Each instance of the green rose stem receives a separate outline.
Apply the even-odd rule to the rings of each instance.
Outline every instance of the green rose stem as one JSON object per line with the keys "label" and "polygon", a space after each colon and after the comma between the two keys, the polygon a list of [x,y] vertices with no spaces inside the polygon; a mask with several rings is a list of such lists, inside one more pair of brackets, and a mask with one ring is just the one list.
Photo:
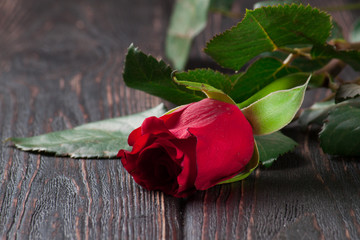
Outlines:
{"label": "green rose stem", "polygon": [[329,42],[331,46],[332,45],[335,46],[337,49],[342,50],[360,50],[360,42],[349,42],[341,40],[333,40]]}
{"label": "green rose stem", "polygon": [[[335,92],[339,89],[339,84],[343,84],[342,80],[337,78],[337,77],[347,64],[342,61],[338,59],[334,59],[322,68],[314,72],[314,75],[326,75],[321,85],[317,87],[323,87],[328,88]],[[311,47],[299,48],[294,48],[294,49],[283,47],[278,49],[278,50],[282,52],[289,53],[288,57],[283,61],[283,65],[288,66],[299,56],[305,57],[311,60],[312,58],[310,53],[312,48]],[[360,50],[360,42],[351,43],[341,40],[333,40],[328,43],[333,46],[338,50]],[[355,79],[352,83],[358,83],[360,79]],[[333,81],[333,79],[337,79],[339,83]],[[334,94],[331,94],[330,100]],[[327,98],[324,100],[328,100]]]}
{"label": "green rose stem", "polygon": [[307,51],[307,48],[303,49],[293,48],[295,49],[284,47],[282,47],[278,49],[277,50],[282,52],[294,54],[296,56],[302,56],[310,60],[313,58],[311,56],[310,53],[303,51],[306,49]]}

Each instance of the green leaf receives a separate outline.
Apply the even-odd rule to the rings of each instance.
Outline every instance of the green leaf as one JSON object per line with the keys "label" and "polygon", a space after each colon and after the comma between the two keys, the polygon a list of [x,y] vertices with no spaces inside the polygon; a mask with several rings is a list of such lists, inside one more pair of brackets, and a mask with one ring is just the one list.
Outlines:
{"label": "green leaf", "polygon": [[210,0],[176,0],[175,7],[170,20],[170,24],[167,35],[166,40],[166,53],[167,57],[171,60],[175,68],[181,70],[184,68],[188,57],[191,45],[192,39],[200,33],[204,29],[206,25],[208,9]]}
{"label": "green leaf", "polygon": [[296,4],[300,4],[300,2],[295,0],[278,0],[274,1],[261,1],[254,4],[253,9],[255,9],[263,7],[273,6],[277,5],[290,4],[294,3]]}
{"label": "green leaf", "polygon": [[335,155],[352,156],[360,156],[360,146],[360,108],[352,106],[346,105],[335,108],[332,112],[330,112],[320,133],[320,144],[324,151],[324,152]]}
{"label": "green leaf", "polygon": [[123,76],[125,82],[127,86],[144,91],[148,93],[159,97],[174,103],[175,104],[180,105],[198,101],[204,98],[201,93],[188,90],[185,87],[177,85],[171,78],[172,69],[162,61],[158,61],[151,56],[146,55],[132,45],[128,48],[128,53],[126,57],[125,66]]}
{"label": "green leaf", "polygon": [[298,69],[286,66],[280,61],[274,58],[260,58],[248,67],[245,72],[228,76],[219,72],[208,69],[199,69],[176,73],[176,78],[180,81],[198,82],[210,85],[222,91],[227,94],[236,102],[242,102],[276,79],[298,71]]}
{"label": "green leaf", "polygon": [[91,123],[79,126],[72,129],[50,133],[32,137],[24,138],[10,138],[9,140],[13,142],[17,148],[26,151],[37,151],[53,153],[57,156],[69,156],[75,158],[110,158],[115,157],[120,149],[130,149],[127,142],[128,136],[132,130],[140,126],[144,119],[151,116],[160,116],[166,112],[162,103],[160,105],[152,109],[139,113],[133,115],[110,119]]}
{"label": "green leaf", "polygon": [[226,94],[222,91],[213,87],[210,85],[202,83],[186,81],[179,81],[175,79],[174,80],[175,82],[180,85],[183,85],[192,90],[199,91],[201,91],[209,98],[236,105],[236,103]]}
{"label": "green leaf", "polygon": [[[329,61],[330,60],[324,59],[310,59],[302,56],[298,56],[287,66],[290,67],[295,68],[304,72],[312,72],[321,68],[326,65]],[[273,57],[279,59],[283,61],[289,56],[289,54],[285,52],[276,51],[274,52],[267,52],[260,55],[262,56]]]}
{"label": "green leaf", "polygon": [[304,127],[308,125],[313,123],[315,124],[322,125],[324,120],[326,119],[330,111],[334,110],[338,107],[347,106],[353,106],[359,108],[360,108],[360,98],[355,98],[357,99],[350,99],[337,104],[332,100],[330,101],[324,102],[320,102],[316,103],[312,106],[304,111],[301,115],[298,121],[300,125]]}
{"label": "green leaf", "polygon": [[[302,103],[307,85],[311,77],[307,78],[303,73],[298,73],[279,79],[260,91],[252,97],[246,102],[251,104],[241,110],[252,126],[254,135],[265,135],[279,130],[291,122],[300,107]],[[241,109],[244,104],[238,104]],[[293,87],[300,83],[302,84],[295,87]]]}
{"label": "green leaf", "polygon": [[343,84],[345,85],[341,85],[339,89],[338,89],[336,93],[335,100],[336,103],[341,102],[348,99],[355,98],[360,96],[360,85],[356,84]]}
{"label": "green leaf", "polygon": [[270,167],[277,158],[281,155],[294,149],[294,147],[298,145],[297,144],[294,140],[286,136],[280,132],[279,131],[268,135],[260,136],[255,136],[255,140],[256,140],[259,151],[260,158],[259,161],[266,167]]}
{"label": "green leaf", "polygon": [[352,30],[350,33],[350,41],[353,42],[360,42],[360,18],[359,18],[354,22]]}
{"label": "green leaf", "polygon": [[218,62],[222,66],[236,70],[238,70],[247,62],[261,53],[275,51],[288,46],[296,44],[315,44],[313,43],[323,44],[330,34],[331,26],[330,16],[325,13],[307,6],[292,4],[294,5],[288,5],[272,7],[265,7],[254,10],[247,10],[245,17],[238,25],[212,39],[207,45],[205,52]]}
{"label": "green leaf", "polygon": [[303,127],[305,127],[310,124],[315,123],[321,125],[323,121],[327,116],[330,109],[332,109],[335,105],[334,101],[332,99],[331,101],[321,102],[316,103],[309,108],[303,111],[300,116],[298,120],[299,124]]}
{"label": "green leaf", "polygon": [[277,80],[272,82],[264,87],[249,98],[243,102],[238,104],[239,108],[244,108],[257,101],[272,93],[283,90],[291,89],[305,84],[308,81],[309,75],[308,73],[297,73],[289,75],[288,75]]}
{"label": "green leaf", "polygon": [[336,50],[333,46],[329,45],[320,45],[316,44],[318,45],[314,45],[311,51],[311,56],[314,58],[320,58],[326,60],[332,60],[330,59],[336,58],[341,60],[345,62],[354,68],[354,70],[359,71],[360,71],[360,52],[355,50]]}
{"label": "green leaf", "polygon": [[285,76],[292,73],[298,72],[298,69],[290,67],[285,66],[282,62],[274,58],[261,58],[248,67],[248,69],[243,73],[232,76],[230,81],[233,86],[229,92],[225,91],[234,101],[238,103],[244,101],[269,84],[278,78]]}
{"label": "green leaf", "polygon": [[232,178],[219,183],[217,184],[225,184],[234,182],[242,180],[249,176],[257,167],[259,163],[259,152],[256,141],[254,144],[254,152],[252,157],[247,165],[246,165],[244,170],[240,173],[234,177]]}

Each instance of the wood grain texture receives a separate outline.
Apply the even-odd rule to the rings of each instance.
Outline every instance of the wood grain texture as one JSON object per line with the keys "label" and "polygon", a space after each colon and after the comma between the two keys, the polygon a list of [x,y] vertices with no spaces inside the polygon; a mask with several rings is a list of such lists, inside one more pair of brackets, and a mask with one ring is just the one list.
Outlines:
{"label": "wood grain texture", "polygon": [[[186,199],[176,199],[157,192],[147,191],[137,186],[118,160],[77,160],[22,152],[5,143],[0,145],[0,239],[273,239],[360,239],[360,160],[355,158],[330,157],[322,152],[316,139],[316,128],[302,132],[295,126],[290,126],[284,132],[298,141],[300,145],[294,152],[282,156],[274,166],[267,170],[259,169],[247,179],[241,182],[215,187]],[[84,123],[137,112],[159,104],[161,100],[138,91],[126,88],[121,75],[126,48],[133,42],[143,50],[155,56],[164,56],[164,39],[173,2],[164,0],[103,1],[87,0],[72,1],[22,0],[1,0],[0,8],[0,140],[10,137],[30,136],[73,127]],[[195,39],[191,54],[193,66],[210,61],[201,51],[210,36],[231,26],[236,22],[214,14],[209,17],[209,23],[205,31]],[[344,32],[349,32],[351,22],[359,15],[359,11],[334,12],[334,17],[344,28]],[[245,7],[251,7],[251,1],[235,2],[234,8],[240,11]],[[325,1],[310,1],[313,5],[322,6]],[[343,1],[332,0],[325,3],[336,5]],[[320,97],[321,93],[313,92],[313,99]]]}

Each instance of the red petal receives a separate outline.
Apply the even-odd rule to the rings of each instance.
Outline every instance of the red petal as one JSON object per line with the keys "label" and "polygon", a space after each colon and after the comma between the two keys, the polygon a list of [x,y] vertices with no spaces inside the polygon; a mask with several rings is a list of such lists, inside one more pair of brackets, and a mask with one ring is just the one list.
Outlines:
{"label": "red petal", "polygon": [[128,142],[129,146],[133,146],[138,138],[141,137],[141,127],[140,127],[136,129],[131,132],[128,138]]}
{"label": "red petal", "polygon": [[167,133],[171,135],[171,134],[168,129],[165,125],[164,121],[160,118],[154,117],[148,117],[150,118],[146,118],[142,124],[141,129],[141,131],[142,135],[149,134],[153,134],[155,135],[163,133]]}
{"label": "red petal", "polygon": [[195,187],[194,186],[197,175],[196,156],[196,137],[192,137],[184,140],[179,140],[176,145],[181,149],[184,151],[184,155],[183,160],[181,164],[182,170],[177,179],[179,185],[177,193],[175,196],[178,197],[185,197],[194,192],[195,191]]}
{"label": "red petal", "polygon": [[183,113],[177,124],[173,126],[174,128],[169,130],[175,135],[179,132],[183,131],[184,126],[189,127],[189,132],[197,137],[197,178],[195,184],[196,188],[202,190],[207,189],[221,181],[230,177],[241,171],[251,158],[253,152],[254,140],[251,127],[239,108],[235,105],[230,104],[210,99],[205,99],[196,104],[189,106]]}

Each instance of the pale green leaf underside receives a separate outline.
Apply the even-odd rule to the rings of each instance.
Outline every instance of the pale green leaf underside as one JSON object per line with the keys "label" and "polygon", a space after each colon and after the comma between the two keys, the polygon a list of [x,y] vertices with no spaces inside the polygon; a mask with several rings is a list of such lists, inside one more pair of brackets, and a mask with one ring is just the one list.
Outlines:
{"label": "pale green leaf underside", "polygon": [[331,111],[338,107],[347,106],[345,105],[353,106],[359,108],[360,108],[360,98],[354,98],[356,99],[351,99],[335,104],[333,100],[332,101],[322,102],[316,103],[308,109],[305,110],[301,115],[299,119],[299,124],[303,127],[305,127],[310,124],[314,123],[320,125],[322,125],[324,120],[326,119],[330,111]]}
{"label": "pale green leaf underside", "polygon": [[210,0],[179,0],[175,2],[175,7],[171,17],[166,39],[166,53],[167,57],[171,60],[175,68],[175,69],[182,70],[185,66],[187,60],[191,45],[192,39],[197,35],[205,28],[207,20],[207,16]]}
{"label": "pale green leaf underside", "polygon": [[[255,96],[256,101],[241,110],[252,126],[254,135],[263,135],[272,133],[279,130],[291,122],[301,105],[303,100],[307,85],[311,77],[306,78],[303,74],[293,74],[276,81],[280,82],[279,86],[287,86],[287,83],[291,83],[291,81],[285,81],[291,79],[298,83],[302,81],[301,85],[289,89],[277,90],[276,82],[274,82],[275,87],[271,86],[269,88],[271,93],[263,97],[262,97],[266,92],[259,91],[259,96]],[[272,90],[276,90],[273,93]]]}
{"label": "pale green leaf underside", "polygon": [[360,156],[360,108],[348,105],[345,105],[338,107],[331,111],[323,126],[322,130],[320,133],[320,144],[324,151],[325,152],[333,155],[354,156]]}
{"label": "pale green leaf underside", "polygon": [[255,140],[256,140],[259,152],[260,157],[259,161],[266,167],[270,167],[275,160],[281,155],[292,150],[297,144],[294,140],[286,136],[280,132],[279,131],[268,135],[260,136],[255,136]]}
{"label": "pale green leaf underside", "polygon": [[252,10],[247,10],[245,17],[238,25],[212,39],[207,45],[205,52],[221,65],[238,71],[243,65],[256,56],[264,52],[271,52],[279,49],[283,47],[298,44],[307,44],[324,43],[330,34],[331,28],[331,23],[330,16],[325,13],[313,8],[309,6],[298,5],[294,5],[275,6],[265,7]]}
{"label": "pale green leaf underside", "polygon": [[350,34],[350,41],[353,42],[360,42],[360,18],[358,18],[354,23],[352,27],[352,30]]}
{"label": "pale green leaf underside", "polygon": [[332,99],[331,101],[321,102],[316,103],[309,108],[302,112],[298,120],[299,124],[303,127],[305,127],[308,125],[313,123],[321,125],[323,121],[327,116],[329,111],[330,110],[336,105]]}
{"label": "pale green leaf underside", "polygon": [[134,129],[140,126],[144,119],[151,116],[160,116],[166,112],[162,103],[159,106],[143,112],[127,116],[100,121],[82,125],[68,130],[60,131],[27,138],[12,138],[10,139],[15,145],[18,148],[25,151],[37,151],[53,153],[57,156],[69,156],[75,158],[110,158],[115,157],[120,149],[129,149],[127,141],[129,133]]}

